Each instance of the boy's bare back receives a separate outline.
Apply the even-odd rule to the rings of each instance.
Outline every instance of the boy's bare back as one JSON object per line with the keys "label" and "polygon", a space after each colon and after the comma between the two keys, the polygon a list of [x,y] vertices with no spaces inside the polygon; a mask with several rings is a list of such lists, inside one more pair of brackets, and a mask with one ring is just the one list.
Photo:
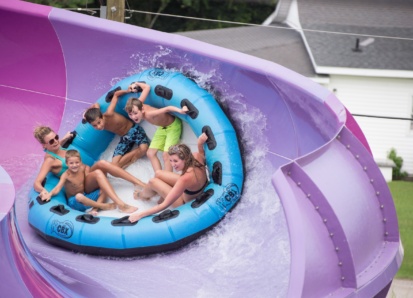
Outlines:
{"label": "boy's bare back", "polygon": [[79,193],[83,194],[85,191],[85,185],[86,171],[89,167],[83,164],[82,165],[78,172],[74,173],[68,169],[62,176],[62,178],[66,180],[65,181],[64,185],[67,198],[69,198]]}
{"label": "boy's bare back", "polygon": [[145,120],[150,123],[156,126],[166,127],[170,125],[174,122],[175,118],[174,116],[168,113],[154,113],[160,109],[158,109],[146,104],[143,104],[143,108],[145,112],[143,114],[143,120]]}
{"label": "boy's bare back", "polygon": [[103,116],[105,122],[104,129],[116,134],[120,136],[122,136],[126,135],[133,125],[133,122],[122,115],[115,112],[115,113],[110,114],[104,113]]}

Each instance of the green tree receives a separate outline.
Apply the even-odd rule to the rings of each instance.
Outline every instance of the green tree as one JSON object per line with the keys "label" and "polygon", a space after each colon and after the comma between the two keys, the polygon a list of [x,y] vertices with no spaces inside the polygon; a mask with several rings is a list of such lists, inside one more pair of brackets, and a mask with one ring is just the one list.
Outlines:
{"label": "green tree", "polygon": [[396,149],[392,148],[388,154],[388,158],[394,162],[396,166],[397,167],[393,168],[392,176],[393,180],[400,180],[406,177],[407,177],[408,173],[404,171],[401,170],[401,169],[403,165],[403,158],[397,155],[397,153]]}
{"label": "green tree", "polygon": [[261,24],[275,9],[276,0],[258,1],[210,0],[155,0],[151,1],[131,0],[127,0],[126,7],[132,10],[146,11],[154,13],[160,13],[172,15],[185,16],[191,18],[183,18],[168,16],[162,16],[151,14],[137,13],[133,13],[131,18],[127,20],[128,23],[148,28],[150,28],[166,32],[173,32],[231,27],[240,25],[229,24],[224,22],[213,22],[198,19],[206,19],[227,21],[245,23]]}
{"label": "green tree", "polygon": [[[149,0],[145,1],[139,0],[125,0],[125,22],[134,25],[154,29],[165,32],[177,32],[207,29],[213,29],[240,26],[235,24],[231,24],[219,21],[227,21],[243,23],[261,24],[274,10],[278,0]],[[101,3],[105,0],[25,0],[30,2],[62,8],[100,8]],[[206,19],[217,20],[218,22],[207,21],[198,19]],[[173,17],[174,15],[179,16],[184,16],[189,18]],[[160,15],[158,14],[164,14],[169,16]]]}

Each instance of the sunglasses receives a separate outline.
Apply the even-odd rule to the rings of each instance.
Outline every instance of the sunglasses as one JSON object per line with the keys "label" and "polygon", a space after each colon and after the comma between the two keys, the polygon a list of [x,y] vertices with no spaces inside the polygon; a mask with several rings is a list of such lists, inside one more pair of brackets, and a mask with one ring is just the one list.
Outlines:
{"label": "sunglasses", "polygon": [[51,145],[52,145],[56,142],[58,142],[59,138],[59,137],[57,134],[56,136],[48,141],[48,144]]}

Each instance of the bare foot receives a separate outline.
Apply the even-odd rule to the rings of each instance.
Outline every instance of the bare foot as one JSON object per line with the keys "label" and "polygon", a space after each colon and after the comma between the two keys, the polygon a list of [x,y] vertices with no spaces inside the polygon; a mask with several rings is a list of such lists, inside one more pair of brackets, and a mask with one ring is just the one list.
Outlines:
{"label": "bare foot", "polygon": [[97,208],[93,208],[87,213],[94,216],[97,216],[98,214],[98,209]]}
{"label": "bare foot", "polygon": [[145,197],[142,195],[143,189],[141,186],[137,185],[135,185],[135,188],[133,194],[134,199],[137,200],[141,199],[145,200],[149,200],[150,198]]}
{"label": "bare foot", "polygon": [[116,204],[114,203],[107,203],[103,204],[103,205],[101,209],[104,210],[111,210],[116,209]]}
{"label": "bare foot", "polygon": [[139,209],[136,207],[125,204],[121,208],[119,205],[119,211],[123,213],[131,213]]}
{"label": "bare foot", "polygon": [[143,190],[141,186],[137,185],[136,184],[134,190],[133,194],[133,198],[136,200],[141,199],[140,195],[142,191]]}

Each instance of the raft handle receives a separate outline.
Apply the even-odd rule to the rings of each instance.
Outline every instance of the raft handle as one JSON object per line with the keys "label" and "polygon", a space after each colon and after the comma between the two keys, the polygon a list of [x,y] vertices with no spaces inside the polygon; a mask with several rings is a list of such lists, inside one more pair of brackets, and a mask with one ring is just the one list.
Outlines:
{"label": "raft handle", "polygon": [[83,214],[76,217],[76,221],[82,222],[90,224],[94,224],[98,222],[101,219],[98,217],[96,217],[91,214]]}
{"label": "raft handle", "polygon": [[186,114],[192,118],[193,119],[197,118],[199,113],[198,109],[187,99],[183,99],[181,102],[181,109],[183,106],[187,106],[189,111]]}
{"label": "raft handle", "polygon": [[137,222],[135,222],[131,223],[129,220],[129,216],[124,216],[124,217],[112,220],[111,224],[114,226],[133,226],[137,224]]}
{"label": "raft handle", "polygon": [[179,216],[179,211],[177,210],[166,210],[164,211],[158,215],[153,217],[152,220],[153,222],[157,223],[165,221],[176,217]]}
{"label": "raft handle", "polygon": [[161,85],[157,85],[155,88],[155,94],[159,96],[168,100],[170,100],[171,99],[173,95],[173,91],[170,89]]}
{"label": "raft handle", "polygon": [[75,131],[71,131],[73,132],[70,132],[73,136],[66,140],[65,143],[62,144],[63,149],[64,148],[68,148],[70,144],[72,144],[73,141],[77,135],[77,132]]}
{"label": "raft handle", "polygon": [[70,212],[67,208],[66,210],[65,207],[63,204],[59,204],[59,205],[54,206],[50,208],[50,211],[56,214],[60,215],[64,215]]}
{"label": "raft handle", "polygon": [[[139,86],[138,86],[132,90],[135,90],[134,94],[135,93],[139,93],[143,91],[143,89]],[[142,83],[146,84],[146,82],[144,81],[136,81],[138,82],[133,82],[129,84],[131,85],[137,83]]]}
{"label": "raft handle", "polygon": [[36,199],[39,204],[39,205],[43,205],[48,203],[51,201],[44,201],[39,197],[41,196],[37,196]]}
{"label": "raft handle", "polygon": [[115,92],[121,90],[122,90],[120,86],[118,86],[118,87],[108,92],[105,98],[105,100],[108,104],[109,101],[110,103],[113,97]]}
{"label": "raft handle", "polygon": [[206,142],[207,145],[209,150],[212,150],[216,148],[217,144],[216,140],[215,139],[214,135],[211,128],[208,126],[204,126],[202,129],[202,133],[204,133],[206,134],[208,138]]}
{"label": "raft handle", "polygon": [[193,208],[197,208],[204,204],[209,198],[213,196],[214,192],[214,190],[212,189],[208,189],[208,190],[204,192],[200,195],[192,202],[191,207]]}
{"label": "raft handle", "polygon": [[212,178],[215,184],[222,185],[222,166],[221,162],[218,161],[213,164],[212,174]]}

